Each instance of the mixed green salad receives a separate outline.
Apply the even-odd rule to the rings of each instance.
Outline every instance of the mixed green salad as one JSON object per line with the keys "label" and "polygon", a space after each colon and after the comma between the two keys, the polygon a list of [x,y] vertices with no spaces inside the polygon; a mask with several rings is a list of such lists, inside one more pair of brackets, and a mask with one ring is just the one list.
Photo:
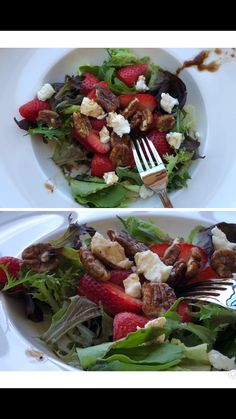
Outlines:
{"label": "mixed green salad", "polygon": [[160,229],[156,223],[131,216],[127,218],[120,218],[122,230],[108,230],[107,238],[86,224],[81,225],[69,219],[69,226],[65,233],[56,239],[46,243],[33,244],[24,250],[20,259],[8,256],[0,258],[0,282],[3,293],[21,300],[28,318],[36,322],[47,318],[50,322],[49,326],[39,338],[64,362],[74,367],[95,371],[143,371],[230,370],[235,368],[236,344],[236,312],[213,304],[186,303],[182,295],[185,289],[191,284],[225,275],[232,276],[236,268],[236,224],[221,223],[207,228],[197,226],[190,233],[188,238],[172,237]]}
{"label": "mixed green salad", "polygon": [[186,104],[187,88],[183,81],[176,75],[151,62],[150,57],[139,57],[128,49],[116,48],[107,50],[108,55],[102,64],[94,66],[86,65],[78,67],[74,76],[66,75],[64,82],[53,81],[42,86],[37,93],[37,97],[19,107],[19,113],[24,119],[15,122],[31,136],[35,136],[52,146],[52,160],[59,166],[68,182],[75,201],[84,206],[93,207],[124,207],[139,197],[146,199],[152,195],[152,191],[144,186],[137,172],[131,148],[131,140],[146,136],[151,140],[164,162],[168,172],[168,191],[184,188],[191,177],[189,169],[194,160],[200,158],[199,151],[200,142],[196,127],[194,107]]}

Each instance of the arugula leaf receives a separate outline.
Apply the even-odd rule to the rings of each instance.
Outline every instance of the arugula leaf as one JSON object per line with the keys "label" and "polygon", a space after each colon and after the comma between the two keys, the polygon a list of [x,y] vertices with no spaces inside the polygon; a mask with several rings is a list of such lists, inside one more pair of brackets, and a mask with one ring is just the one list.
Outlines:
{"label": "arugula leaf", "polygon": [[167,187],[169,191],[172,190],[180,189],[187,186],[187,180],[192,178],[191,177],[188,171],[190,165],[193,157],[194,152],[189,152],[184,149],[180,149],[178,153],[174,155],[165,155],[165,159],[167,163],[166,167],[168,174],[168,185]]}
{"label": "arugula leaf", "polygon": [[27,135],[43,135],[47,140],[51,140],[60,139],[64,136],[63,130],[60,128],[54,128],[46,126],[41,123],[39,123],[37,127],[33,128],[30,128],[27,133],[29,134]]}
{"label": "arugula leaf", "polygon": [[78,68],[77,73],[80,76],[84,74],[82,73],[89,72],[93,74],[97,77],[98,77],[99,73],[100,66],[93,66],[87,65],[83,65]]}
{"label": "arugula leaf", "polygon": [[194,313],[194,317],[202,321],[204,326],[211,330],[217,330],[219,326],[232,324],[236,324],[236,312],[232,310],[226,309],[215,304],[194,304],[192,305],[197,307],[201,310],[199,311]]}
{"label": "arugula leaf", "polygon": [[97,305],[86,298],[78,296],[70,297],[70,302],[69,306],[65,309],[61,309],[55,316],[53,316],[51,325],[47,331],[42,335],[41,339],[45,341],[48,345],[53,345],[76,326],[84,322],[102,315],[101,314],[101,310]]}
{"label": "arugula leaf", "polygon": [[137,57],[135,53],[134,53],[128,49],[122,48],[110,48],[106,49],[109,56],[109,58],[103,62],[107,65],[106,66],[118,68],[130,65],[132,64],[149,63],[150,59],[150,58],[146,56],[141,58]]}
{"label": "arugula leaf", "polygon": [[121,218],[122,217],[117,217],[121,222],[126,230],[132,237],[141,242],[148,245],[159,242],[166,242],[170,241],[170,237],[157,226],[156,226],[154,222],[150,220],[150,221],[143,220],[137,217],[132,217],[132,216],[125,219]]}
{"label": "arugula leaf", "polygon": [[150,91],[155,91],[159,83],[159,81],[160,67],[153,63],[149,65],[149,78],[148,87]]}

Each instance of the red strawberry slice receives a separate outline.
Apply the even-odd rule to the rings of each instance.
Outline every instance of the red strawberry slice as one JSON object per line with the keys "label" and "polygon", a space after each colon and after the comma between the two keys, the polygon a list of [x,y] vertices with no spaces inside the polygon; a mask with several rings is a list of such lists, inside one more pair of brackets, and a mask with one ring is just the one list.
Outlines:
{"label": "red strawberry slice", "polygon": [[[18,279],[21,265],[21,260],[13,257],[1,257],[0,260],[0,264],[4,266],[7,270],[7,271],[14,279]],[[7,277],[3,269],[0,266],[0,288],[3,288],[5,283],[6,285],[8,281]],[[23,285],[18,285],[10,290],[9,289],[10,292],[19,291],[23,290],[24,289]]]}
{"label": "red strawberry slice", "polygon": [[173,154],[173,148],[171,148],[166,139],[166,133],[160,132],[154,129],[155,130],[153,130],[147,134],[147,136],[152,142],[154,146],[162,159],[165,154],[171,155],[169,154]]}
{"label": "red strawberry slice", "polygon": [[91,130],[90,134],[84,140],[83,137],[82,139],[74,127],[72,133],[73,138],[74,138],[78,141],[86,148],[90,151],[96,153],[104,154],[108,153],[110,149],[110,145],[109,143],[103,144],[100,140],[100,138],[97,132],[98,131]]}
{"label": "red strawberry slice", "polygon": [[123,282],[129,275],[133,273],[133,271],[131,270],[120,270],[116,269],[118,270],[112,270],[110,273],[110,279],[109,281],[123,288],[124,288],[124,286]]}
{"label": "red strawberry slice", "polygon": [[120,103],[120,107],[123,108],[127,107],[130,102],[135,98],[137,98],[139,100],[139,104],[138,109],[141,110],[149,109],[152,112],[157,106],[157,101],[154,96],[151,96],[153,95],[142,93],[144,94],[139,93],[141,94],[124,94],[119,96]]}
{"label": "red strawberry slice", "polygon": [[206,281],[210,279],[220,278],[218,274],[210,267],[212,266],[208,266],[197,274],[192,280],[188,281],[188,284],[196,283],[199,282]]}
{"label": "red strawberry slice", "polygon": [[108,156],[104,155],[95,154],[92,159],[91,166],[91,175],[94,176],[102,177],[106,172],[110,172],[115,170],[115,166]]}
{"label": "red strawberry slice", "polygon": [[131,313],[127,312],[123,312],[116,315],[114,319],[113,326],[113,339],[114,341],[126,337],[129,333],[137,331],[137,327],[143,328],[145,325],[150,319],[144,316]]}
{"label": "red strawberry slice", "polygon": [[[203,268],[206,264],[208,259],[206,254],[204,250],[201,248],[191,244],[181,243],[177,245],[180,247],[181,251],[179,256],[179,260],[181,258],[185,260],[187,262],[190,256],[190,252],[193,247],[197,247],[201,255],[202,267]],[[159,255],[159,257],[163,257],[164,254],[166,249],[170,246],[170,244],[164,243],[158,243],[150,246],[149,249],[153,252]]]}
{"label": "red strawberry slice", "polygon": [[94,128],[94,130],[99,132],[104,126],[106,126],[107,123],[106,118],[101,119],[97,119],[92,117],[89,117],[90,122],[92,127],[93,130]]}
{"label": "red strawberry slice", "polygon": [[82,82],[81,84],[80,91],[82,94],[87,95],[94,87],[99,81],[96,76],[89,72],[84,72],[83,75],[85,78]]}
{"label": "red strawberry slice", "polygon": [[142,302],[128,295],[123,291],[121,287],[111,283],[106,283],[95,279],[86,273],[79,281],[77,289],[78,294],[86,297],[90,300],[98,304],[101,303],[105,310],[108,314],[113,315],[126,311],[136,313],[140,313],[142,310]]}
{"label": "red strawberry slice", "polygon": [[192,312],[192,307],[184,301],[181,301],[178,306],[177,308],[177,312],[182,318],[182,320],[181,320],[183,323],[188,322],[193,322],[194,320],[194,318],[190,316],[187,312]]}
{"label": "red strawberry slice", "polygon": [[[96,86],[95,84],[95,88],[94,88],[88,93],[87,97],[92,100],[92,99],[95,100],[96,100],[97,96],[96,95]],[[108,82],[104,81],[102,81],[96,84],[99,85],[103,87],[108,87]]]}
{"label": "red strawberry slice", "polygon": [[20,115],[24,118],[28,120],[28,121],[35,122],[38,116],[38,114],[41,110],[50,109],[50,106],[48,102],[42,101],[38,99],[34,99],[32,100],[21,106],[20,105],[19,111]]}
{"label": "red strawberry slice", "polygon": [[135,65],[130,65],[119,69],[116,74],[118,78],[128,86],[131,87],[135,84],[138,79],[139,75],[145,75],[148,69],[148,65],[146,64],[133,64]]}

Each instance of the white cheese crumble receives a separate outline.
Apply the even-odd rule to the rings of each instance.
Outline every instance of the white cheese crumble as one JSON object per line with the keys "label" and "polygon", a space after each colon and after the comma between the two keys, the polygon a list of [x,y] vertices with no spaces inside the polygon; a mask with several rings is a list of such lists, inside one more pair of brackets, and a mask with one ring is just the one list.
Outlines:
{"label": "white cheese crumble", "polygon": [[47,83],[41,87],[37,93],[37,98],[42,101],[45,101],[52,97],[55,92],[55,91],[51,84]]}
{"label": "white cheese crumble", "polygon": [[162,93],[161,95],[161,99],[160,104],[163,110],[164,110],[169,113],[171,113],[174,106],[179,104],[179,100],[173,97],[167,93]]}
{"label": "white cheese crumble", "polygon": [[166,134],[166,139],[170,146],[175,149],[177,150],[179,149],[181,144],[183,140],[183,135],[182,133],[174,132],[168,132],[170,133]]}
{"label": "white cheese crumble", "polygon": [[128,259],[125,254],[124,249],[118,242],[107,239],[103,237],[100,233],[96,232],[92,239],[91,244],[91,250],[94,255],[101,258],[106,260],[113,265],[114,265],[123,269],[129,269],[134,263]]}
{"label": "white cheese crumble", "polygon": [[110,134],[107,128],[106,127],[105,125],[99,132],[100,141],[104,144],[108,143],[110,140]]}
{"label": "white cheese crumble", "polygon": [[135,298],[141,298],[141,285],[139,277],[137,274],[133,273],[134,274],[130,274],[123,282],[125,290],[125,293]]}
{"label": "white cheese crumble", "polygon": [[157,318],[156,318],[147,322],[145,326],[145,328],[151,327],[156,328],[160,328],[164,327],[164,324],[165,326],[167,320],[165,320],[167,319],[163,317],[159,317]]}
{"label": "white cheese crumble", "polygon": [[102,107],[96,102],[92,99],[90,99],[86,97],[84,97],[82,102],[81,105],[80,110],[81,114],[88,116],[94,117],[96,118],[101,115],[104,114],[104,111]]}
{"label": "white cheese crumble", "polygon": [[108,172],[103,175],[104,180],[107,185],[112,185],[118,182],[119,178],[115,173],[113,170],[112,172]]}
{"label": "white cheese crumble", "polygon": [[136,253],[135,257],[135,261],[137,268],[137,273],[143,273],[146,279],[152,282],[166,282],[172,269],[172,266],[168,266],[163,263],[160,259],[158,255],[149,250],[145,251]]}
{"label": "white cheese crumble", "polygon": [[146,84],[146,79],[144,75],[140,75],[138,78],[138,79],[135,86],[137,91],[141,91],[140,92],[149,90],[148,86]]}
{"label": "white cheese crumble", "polygon": [[218,370],[223,370],[228,371],[232,370],[236,368],[235,359],[235,357],[231,358],[231,359],[228,357],[215,350],[211,350],[210,352],[209,350],[208,357],[210,362],[213,367]]}
{"label": "white cheese crumble", "polygon": [[130,132],[130,126],[128,120],[124,118],[124,116],[115,112],[109,112],[107,119],[107,125],[112,128],[113,128],[113,130],[117,135],[121,137],[125,134]]}
{"label": "white cheese crumble", "polygon": [[236,247],[236,243],[229,242],[224,232],[219,229],[218,227],[214,227],[211,231],[212,235],[212,239],[213,245],[215,250],[223,250],[227,249],[228,250],[235,249]]}
{"label": "white cheese crumble", "polygon": [[152,196],[155,193],[152,190],[144,185],[143,184],[140,188],[139,192],[139,196],[143,199],[146,199]]}

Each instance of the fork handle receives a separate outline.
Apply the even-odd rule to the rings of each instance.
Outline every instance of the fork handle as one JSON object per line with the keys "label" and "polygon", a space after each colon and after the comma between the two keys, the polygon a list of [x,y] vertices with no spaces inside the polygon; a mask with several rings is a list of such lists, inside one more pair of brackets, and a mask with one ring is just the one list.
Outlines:
{"label": "fork handle", "polygon": [[167,208],[173,208],[173,206],[169,198],[165,189],[163,190],[158,192],[160,198],[164,207]]}

